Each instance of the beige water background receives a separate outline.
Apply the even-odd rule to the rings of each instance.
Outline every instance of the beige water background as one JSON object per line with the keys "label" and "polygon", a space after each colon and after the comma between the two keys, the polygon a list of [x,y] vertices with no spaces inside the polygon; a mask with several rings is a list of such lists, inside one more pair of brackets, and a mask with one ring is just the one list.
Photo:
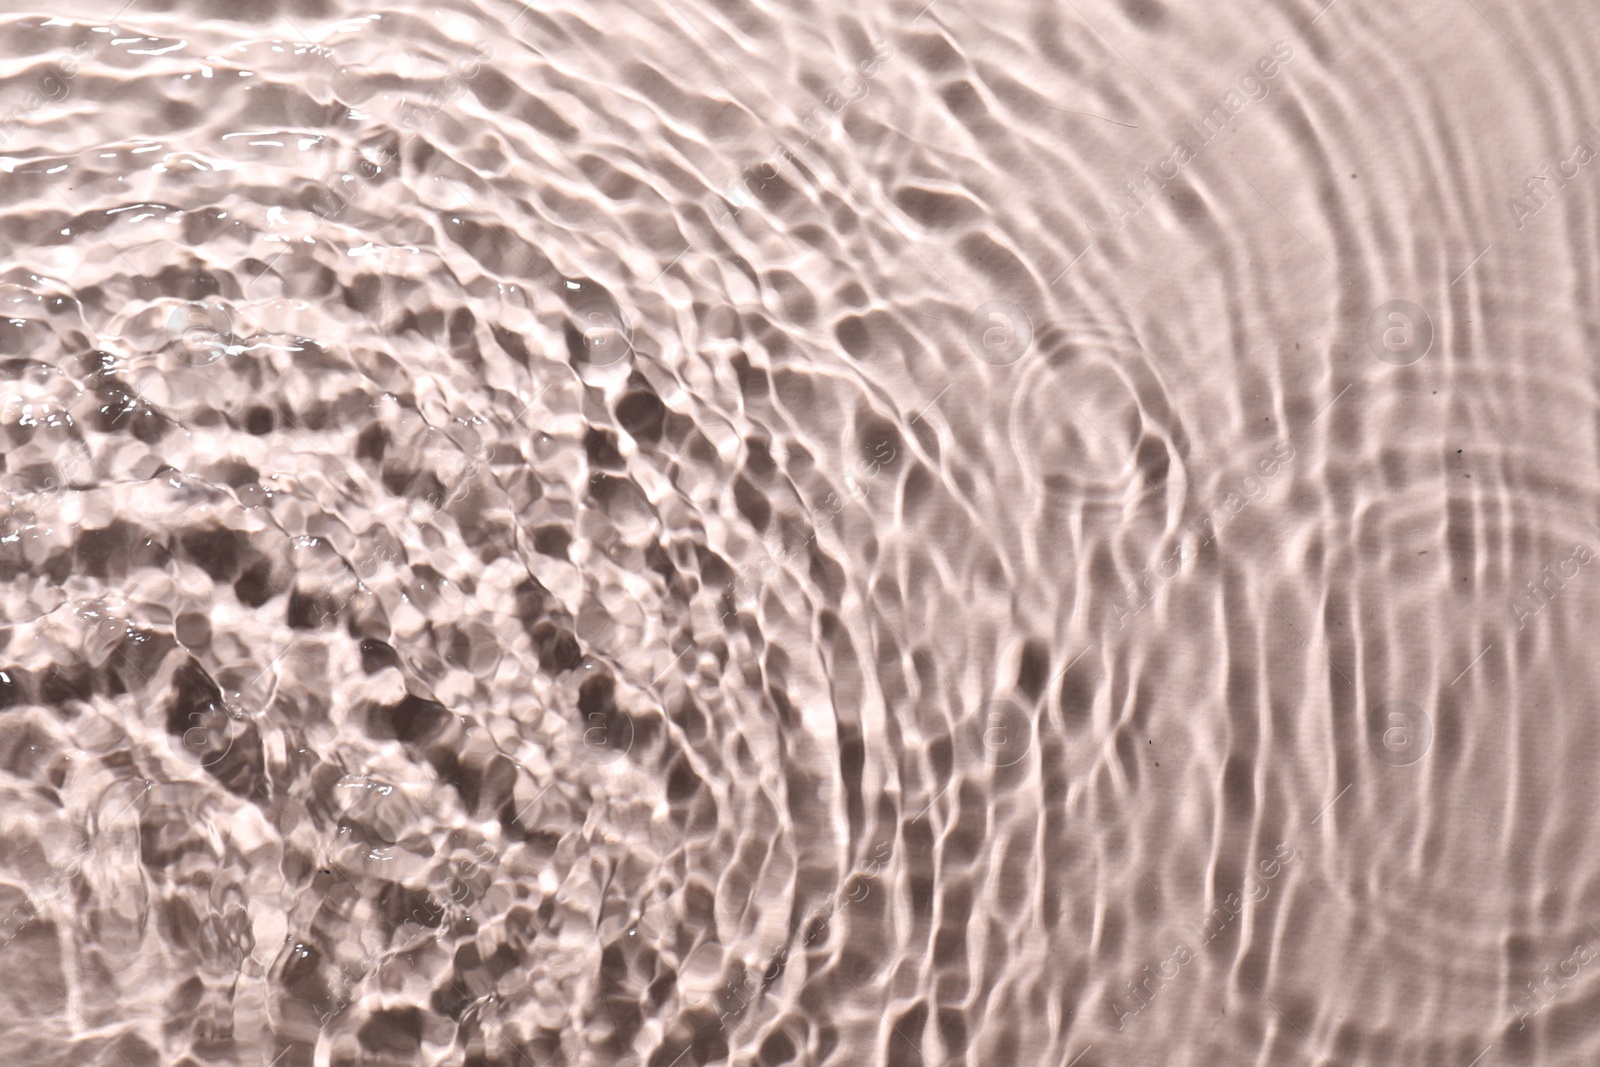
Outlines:
{"label": "beige water background", "polygon": [[344,0],[0,4],[0,611],[0,1063],[28,1065],[636,1064],[1151,1065],[1589,1065],[1600,1059],[1600,861],[1594,821],[1600,464],[1597,406],[1600,15],[1585,5],[1447,1],[1170,5],[1151,0],[959,3],[467,2],[374,9]]}

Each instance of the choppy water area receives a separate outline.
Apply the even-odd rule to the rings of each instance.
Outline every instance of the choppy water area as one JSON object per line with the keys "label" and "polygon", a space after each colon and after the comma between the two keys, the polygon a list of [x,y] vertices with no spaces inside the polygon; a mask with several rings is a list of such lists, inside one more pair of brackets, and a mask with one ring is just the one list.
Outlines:
{"label": "choppy water area", "polygon": [[74,0],[0,15],[0,804],[0,1063],[30,1065],[828,1065],[1592,1064],[1600,1055],[1600,873],[1593,816],[1600,483],[1595,374],[1600,16],[1584,6],[1342,0],[1185,10],[1151,0],[771,4],[469,1],[374,10],[346,0]]}

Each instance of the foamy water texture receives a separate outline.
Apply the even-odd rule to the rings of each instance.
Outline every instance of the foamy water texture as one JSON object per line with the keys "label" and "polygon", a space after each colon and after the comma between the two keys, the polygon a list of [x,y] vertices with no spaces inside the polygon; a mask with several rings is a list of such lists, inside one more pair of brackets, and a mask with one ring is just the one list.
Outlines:
{"label": "foamy water texture", "polygon": [[1600,705],[1600,302],[1600,13],[1579,3],[1342,0],[1180,7],[1164,0],[753,3],[470,0],[369,9],[355,0],[70,0],[0,13],[0,796],[0,1064],[44,1067],[679,1065],[1588,1067],[1600,1061],[1600,830],[1592,816]]}

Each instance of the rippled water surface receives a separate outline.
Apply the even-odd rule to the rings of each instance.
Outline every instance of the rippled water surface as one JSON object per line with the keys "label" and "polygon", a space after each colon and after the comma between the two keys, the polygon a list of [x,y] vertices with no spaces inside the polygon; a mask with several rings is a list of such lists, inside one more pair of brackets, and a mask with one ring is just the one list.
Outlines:
{"label": "rippled water surface", "polygon": [[1072,0],[744,3],[721,0],[467,0],[373,8],[354,0],[25,0],[0,6],[0,1064],[96,1066],[522,1065],[1589,1065],[1600,1061],[1600,829],[1595,824],[1600,553],[1600,15],[1583,3]]}

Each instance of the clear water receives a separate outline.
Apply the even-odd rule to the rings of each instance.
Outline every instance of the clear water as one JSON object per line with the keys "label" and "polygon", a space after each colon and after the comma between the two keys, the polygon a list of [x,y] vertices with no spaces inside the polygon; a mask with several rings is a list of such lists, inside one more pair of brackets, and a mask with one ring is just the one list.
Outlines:
{"label": "clear water", "polygon": [[1600,866],[1593,809],[1600,476],[1596,211],[1600,19],[1588,6],[1346,0],[1181,8],[1151,0],[760,4],[480,0],[374,9],[339,0],[71,0],[0,15],[0,606],[0,1063],[26,1065],[1144,1065],[1586,1065],[1600,1059]]}

